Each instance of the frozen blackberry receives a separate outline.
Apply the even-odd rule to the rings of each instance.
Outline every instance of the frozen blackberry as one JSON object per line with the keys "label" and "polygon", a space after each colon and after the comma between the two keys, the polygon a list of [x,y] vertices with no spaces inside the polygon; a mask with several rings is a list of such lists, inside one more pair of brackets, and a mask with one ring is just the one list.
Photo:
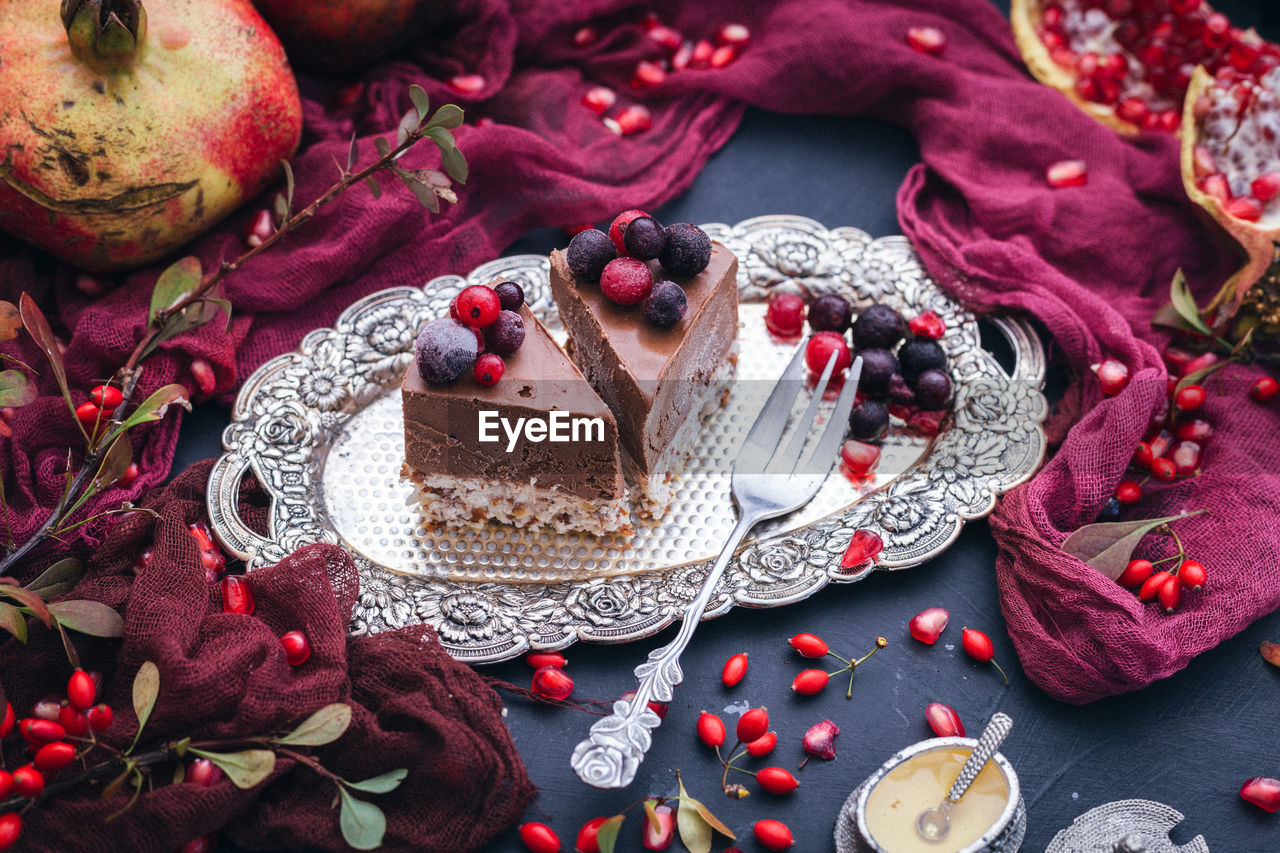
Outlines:
{"label": "frozen blackberry", "polygon": [[496,321],[484,329],[486,347],[487,351],[505,357],[513,354],[522,346],[525,336],[525,329],[522,317],[516,312],[503,310]]}
{"label": "frozen blackberry", "polygon": [[659,255],[659,260],[663,267],[674,276],[688,278],[696,275],[707,267],[712,253],[711,240],[702,229],[691,223],[686,222],[671,225],[666,228],[666,242]]}
{"label": "frozen blackberry", "polygon": [[859,390],[868,397],[879,400],[885,399],[889,393],[891,378],[898,373],[899,367],[897,358],[888,349],[876,349],[859,350],[857,354],[863,361]]}
{"label": "frozen blackberry", "polygon": [[501,309],[508,311],[516,312],[524,303],[524,293],[520,285],[509,281],[502,281],[495,285],[494,289],[500,300]]}
{"label": "frozen blackberry", "polygon": [[633,220],[622,229],[624,245],[627,253],[632,257],[642,260],[650,260],[658,257],[666,244],[666,231],[652,216],[642,216]]}
{"label": "frozen blackberry", "polygon": [[852,438],[863,441],[874,441],[880,439],[887,430],[889,422],[889,413],[886,406],[880,402],[872,400],[865,400],[853,406],[849,417],[850,433]]}
{"label": "frozen blackberry", "polygon": [[905,380],[900,373],[895,373],[890,380],[888,391],[889,401],[894,404],[907,406],[916,405],[916,397],[915,393]]}
{"label": "frozen blackberry", "polygon": [[809,308],[808,317],[810,326],[813,331],[834,331],[842,334],[850,328],[852,317],[852,307],[848,301],[836,294],[826,294],[813,301]]}
{"label": "frozen blackberry", "polygon": [[[925,338],[913,338],[902,345],[897,353],[903,378],[914,387],[919,376],[929,370],[946,370],[946,355],[941,346],[934,340]],[[918,395],[920,390],[916,389]]]}
{"label": "frozen blackberry", "polygon": [[922,372],[916,379],[914,389],[918,405],[925,409],[932,410],[940,410],[946,408],[952,396],[953,384],[949,375],[943,370],[932,369]]}
{"label": "frozen blackberry", "polygon": [[597,229],[589,229],[574,236],[570,243],[566,252],[566,259],[569,267],[575,278],[594,283],[598,282],[603,269],[609,262],[617,257],[617,250],[607,234]]}
{"label": "frozen blackberry", "polygon": [[664,329],[674,326],[685,316],[687,309],[687,299],[684,290],[676,283],[666,280],[655,283],[648,297],[644,300],[643,309],[646,320],[656,327]]}
{"label": "frozen blackberry", "polygon": [[903,336],[906,326],[900,314],[887,306],[879,304],[875,304],[864,310],[852,325],[853,342],[857,349],[868,349],[873,348],[892,349]]}
{"label": "frozen blackberry", "polygon": [[478,354],[477,338],[472,329],[447,316],[427,323],[420,332],[416,342],[416,357],[419,373],[424,381],[431,384],[445,384],[453,381],[472,368]]}

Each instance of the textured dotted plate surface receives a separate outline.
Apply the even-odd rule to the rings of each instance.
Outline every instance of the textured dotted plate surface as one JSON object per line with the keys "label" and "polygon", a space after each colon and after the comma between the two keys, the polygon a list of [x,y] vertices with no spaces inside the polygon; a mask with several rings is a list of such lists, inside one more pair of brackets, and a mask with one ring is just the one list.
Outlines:
{"label": "textured dotted plate surface", "polygon": [[[361,573],[361,592],[353,617],[353,631],[361,633],[429,621],[454,653],[474,662],[508,658],[530,647],[558,649],[578,639],[617,642],[651,635],[677,618],[694,594],[734,521],[728,473],[736,451],[795,346],[772,341],[763,326],[764,300],[775,287],[814,296],[834,291],[862,306],[883,301],[908,316],[934,309],[948,325],[942,342],[956,386],[955,410],[933,441],[895,429],[885,443],[875,479],[855,485],[836,466],[816,498],[802,510],[756,530],[718,585],[707,615],[719,615],[734,605],[775,606],[804,598],[829,582],[858,580],[874,568],[901,569],[933,557],[953,541],[964,521],[990,512],[998,495],[1033,474],[1044,454],[1043,352],[1033,332],[1019,322],[995,321],[1015,351],[1015,369],[1009,374],[980,345],[976,320],[944,296],[927,276],[905,238],[872,239],[854,228],[832,230],[800,217],[779,216],[703,227],[740,257],[739,367],[726,407],[708,417],[667,516],[660,524],[633,519],[634,536],[595,537],[492,525],[482,531],[424,526],[413,486],[400,477],[403,443],[398,387],[421,323],[443,313],[460,288],[502,276],[522,284],[532,310],[563,340],[549,288],[547,258],[519,255],[484,264],[467,277],[437,277],[422,288],[396,288],[365,297],[343,313],[334,327],[310,333],[296,351],[264,364],[243,386],[207,489],[214,530],[225,546],[254,567],[275,562],[312,541],[340,544],[353,554]],[[266,535],[248,529],[235,513],[239,481],[254,473],[272,498]],[[850,537],[859,528],[872,529],[886,542],[878,561],[846,572],[838,563]]]}

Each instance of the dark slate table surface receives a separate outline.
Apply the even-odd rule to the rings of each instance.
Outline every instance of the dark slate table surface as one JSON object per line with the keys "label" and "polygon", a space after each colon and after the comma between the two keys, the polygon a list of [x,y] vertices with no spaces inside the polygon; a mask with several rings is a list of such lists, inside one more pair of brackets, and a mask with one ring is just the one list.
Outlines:
{"label": "dark slate table surface", "polygon": [[[686,678],[635,782],[626,791],[600,792],[582,784],[568,767],[569,755],[596,717],[508,697],[508,722],[521,755],[541,793],[524,819],[550,822],[570,849],[578,828],[591,817],[615,814],[648,795],[674,795],[678,769],[692,795],[701,798],[738,834],[743,850],[758,850],[750,826],[763,816],[781,819],[795,832],[799,852],[834,850],[831,830],[846,795],[894,751],[930,735],[922,710],[932,700],[950,703],[973,731],[998,710],[1010,714],[1016,725],[1003,750],[1018,772],[1030,818],[1023,850],[1039,851],[1078,814],[1108,801],[1140,796],[1168,803],[1187,816],[1174,841],[1203,834],[1215,853],[1280,851],[1280,820],[1242,802],[1237,794],[1240,782],[1254,775],[1280,775],[1273,717],[1280,711],[1280,673],[1259,659],[1259,641],[1280,638],[1280,615],[1274,613],[1192,663],[1184,672],[1138,692],[1077,707],[1055,702],[1031,684],[1021,672],[1005,631],[994,582],[995,545],[985,522],[974,522],[943,556],[902,572],[880,572],[857,584],[828,586],[807,601],[779,609],[735,611],[701,626],[682,662]],[[735,222],[762,214],[800,214],[832,226],[856,226],[876,236],[898,233],[894,194],[918,154],[913,138],[896,127],[865,119],[785,117],[751,109],[737,132],[684,196],[655,212],[662,221]],[[811,761],[800,774],[801,789],[781,799],[762,792],[734,802],[718,793],[720,765],[693,733],[698,712],[706,708],[732,721],[743,702],[767,706],[781,742],[772,757],[746,765],[794,767],[802,756],[799,739],[811,724],[830,717],[842,728],[834,762]],[[891,644],[857,672],[852,702],[834,687],[818,697],[797,697],[788,688],[794,674],[807,666],[787,647],[786,638],[803,631],[818,633],[840,652],[862,654],[879,634]],[[651,649],[673,637],[674,626],[649,640],[616,646],[578,644],[566,650],[577,699],[612,699],[635,685],[631,671]],[[182,431],[174,471],[220,452],[219,435],[229,413],[208,403],[189,418]],[[1276,0],[1225,0],[1215,4],[1241,26],[1257,25],[1273,39],[1280,37],[1280,16]],[[994,669],[969,661],[958,645],[963,625],[987,630],[1013,682],[1006,688]],[[915,612],[940,605],[952,611],[951,625],[933,648],[911,641],[906,625]],[[567,242],[558,229],[531,233],[509,248],[509,253],[544,253]],[[718,677],[727,657],[741,651],[751,656],[748,677],[734,689],[723,688]],[[519,660],[482,668],[487,674],[527,687],[531,671]],[[632,807],[617,850],[638,852],[642,811]],[[486,849],[496,852],[524,850],[513,829]],[[715,851],[730,843],[717,836]]]}

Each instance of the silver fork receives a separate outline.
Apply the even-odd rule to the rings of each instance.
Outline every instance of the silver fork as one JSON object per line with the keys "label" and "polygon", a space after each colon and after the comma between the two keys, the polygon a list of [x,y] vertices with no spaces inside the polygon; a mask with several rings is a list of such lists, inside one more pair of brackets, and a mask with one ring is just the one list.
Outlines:
{"label": "silver fork", "polygon": [[[732,469],[732,495],[740,517],[697,596],[687,605],[678,634],[669,644],[650,653],[646,662],[634,669],[639,686],[633,699],[615,701],[611,714],[592,725],[588,738],[576,746],[570,763],[582,781],[599,788],[623,788],[631,783],[652,742],[652,730],[660,726],[661,719],[648,706],[648,701],[671,702],[674,687],[684,680],[678,658],[687,647],[715,589],[742,539],[759,522],[797,510],[812,499],[828,474],[840,445],[860,376],[862,359],[855,359],[832,412],[816,440],[809,442],[819,407],[834,368],[836,355],[831,356],[806,408],[784,450],[781,442],[800,391],[805,348],[802,344],[793,357],[753,425]],[[806,445],[812,448],[801,458]]]}

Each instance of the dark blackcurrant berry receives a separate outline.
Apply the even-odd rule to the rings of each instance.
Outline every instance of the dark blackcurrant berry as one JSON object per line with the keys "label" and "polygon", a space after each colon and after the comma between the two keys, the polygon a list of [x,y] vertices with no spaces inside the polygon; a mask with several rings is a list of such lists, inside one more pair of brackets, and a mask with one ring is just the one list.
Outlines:
{"label": "dark blackcurrant berry", "polygon": [[517,312],[524,303],[524,292],[520,285],[509,281],[503,281],[495,285],[494,289],[499,297],[502,310]]}
{"label": "dark blackcurrant berry", "polygon": [[666,232],[656,220],[649,216],[642,216],[631,221],[623,230],[624,244],[629,255],[640,260],[650,260],[658,257],[666,244]]}
{"label": "dark blackcurrant berry", "polygon": [[666,228],[666,241],[659,256],[659,260],[663,267],[674,276],[686,278],[695,276],[707,267],[712,251],[711,240],[703,230],[693,223],[675,223]]}
{"label": "dark blackcurrant berry", "polygon": [[938,410],[946,408],[951,398],[952,392],[952,380],[944,370],[931,369],[923,372],[916,379],[914,388],[918,405],[925,409]]}
{"label": "dark blackcurrant berry", "polygon": [[890,380],[888,394],[890,402],[900,405],[909,406],[916,404],[916,394],[907,383],[900,373],[895,373]]}
{"label": "dark blackcurrant berry", "polygon": [[865,309],[852,326],[853,341],[857,349],[869,349],[873,348],[892,349],[903,336],[906,325],[900,314],[887,306],[876,304]]}
{"label": "dark blackcurrant berry", "polygon": [[902,345],[898,352],[898,357],[904,379],[914,387],[916,379],[927,370],[946,370],[946,356],[940,345],[934,340],[922,338],[913,338]]}
{"label": "dark blackcurrant berry", "polygon": [[598,282],[602,271],[607,264],[617,257],[617,250],[608,235],[597,229],[589,229],[574,236],[566,252],[566,261],[575,278],[593,283]]}
{"label": "dark blackcurrant berry", "polygon": [[522,317],[516,312],[503,310],[496,321],[484,330],[486,350],[504,357],[514,354],[522,345],[525,337],[525,329]]}
{"label": "dark blackcurrant berry", "polygon": [[863,359],[861,378],[858,390],[870,398],[880,400],[887,398],[890,390],[892,377],[898,374],[899,367],[897,358],[888,349],[867,349],[858,351],[857,355]]}
{"label": "dark blackcurrant berry", "polygon": [[813,301],[809,308],[809,323],[813,331],[832,331],[843,333],[850,328],[852,317],[852,307],[848,301],[836,294],[826,294]]}
{"label": "dark blackcurrant berry", "polygon": [[669,328],[677,324],[684,317],[687,310],[687,300],[685,292],[678,284],[666,280],[655,283],[649,295],[644,301],[643,306],[644,316],[649,323],[659,328]]}
{"label": "dark blackcurrant berry", "polygon": [[889,421],[889,412],[883,403],[872,400],[864,400],[852,408],[849,419],[851,438],[863,441],[874,441],[880,439],[886,432]]}
{"label": "dark blackcurrant berry", "polygon": [[1100,511],[1098,517],[1099,521],[1110,521],[1119,517],[1121,512],[1121,504],[1119,500],[1112,496],[1107,502]]}
{"label": "dark blackcurrant berry", "polygon": [[420,332],[416,344],[418,369],[424,381],[433,384],[445,384],[455,380],[471,368],[478,355],[478,345],[475,331],[451,318],[445,317],[427,323]]}

